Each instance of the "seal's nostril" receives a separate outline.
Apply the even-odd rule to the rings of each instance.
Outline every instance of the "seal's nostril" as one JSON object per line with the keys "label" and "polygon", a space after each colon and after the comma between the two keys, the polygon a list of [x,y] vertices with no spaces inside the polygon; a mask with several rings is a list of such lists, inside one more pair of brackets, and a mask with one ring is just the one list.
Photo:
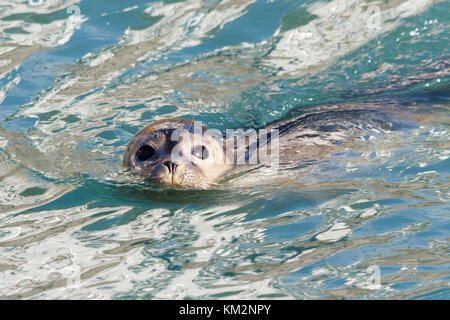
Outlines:
{"label": "seal's nostril", "polygon": [[174,163],[170,161],[166,161],[162,164],[164,165],[168,168],[169,172],[173,174],[175,172],[177,165]]}

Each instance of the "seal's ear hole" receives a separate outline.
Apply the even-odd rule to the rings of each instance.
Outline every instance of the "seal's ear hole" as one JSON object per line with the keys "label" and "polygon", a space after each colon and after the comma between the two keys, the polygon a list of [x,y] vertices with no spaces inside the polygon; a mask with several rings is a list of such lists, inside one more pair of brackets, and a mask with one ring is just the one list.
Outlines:
{"label": "seal's ear hole", "polygon": [[192,150],[192,154],[198,158],[203,160],[208,158],[209,154],[209,153],[208,149],[205,146],[201,145],[197,145],[199,146],[195,146]]}
{"label": "seal's ear hole", "polygon": [[146,145],[144,145],[138,150],[136,154],[136,158],[140,161],[144,161],[149,159],[150,158],[155,154],[155,150],[153,147]]}

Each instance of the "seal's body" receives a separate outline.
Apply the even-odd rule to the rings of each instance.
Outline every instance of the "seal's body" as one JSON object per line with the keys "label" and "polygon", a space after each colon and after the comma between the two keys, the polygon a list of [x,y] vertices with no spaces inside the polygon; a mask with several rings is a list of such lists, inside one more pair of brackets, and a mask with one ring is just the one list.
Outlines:
{"label": "seal's body", "polygon": [[[207,188],[216,182],[226,172],[235,166],[239,155],[229,152],[240,148],[233,140],[231,145],[223,140],[221,133],[212,132],[194,121],[183,119],[169,119],[154,122],[139,131],[131,140],[126,150],[123,162],[124,166],[129,167],[146,177],[160,184],[174,186],[192,188]],[[268,126],[266,131],[276,130],[278,140],[276,144],[270,137],[262,142],[261,135],[256,135],[256,140],[253,144],[260,160],[260,149],[264,148],[274,155],[275,150],[273,146],[277,147],[276,153],[280,164],[295,163],[301,160],[308,160],[319,159],[325,154],[330,154],[341,148],[353,147],[358,141],[363,143],[388,131],[396,131],[412,124],[408,122],[395,120],[384,112],[373,110],[345,110],[343,111],[328,111],[303,115],[287,121]],[[249,139],[243,139],[245,153],[243,157],[248,160],[251,156]]]}

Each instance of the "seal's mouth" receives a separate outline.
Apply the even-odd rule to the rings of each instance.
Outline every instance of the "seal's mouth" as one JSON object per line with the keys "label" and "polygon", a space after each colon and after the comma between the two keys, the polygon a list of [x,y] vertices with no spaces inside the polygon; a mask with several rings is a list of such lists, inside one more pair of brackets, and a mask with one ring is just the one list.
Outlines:
{"label": "seal's mouth", "polygon": [[184,190],[203,190],[212,189],[214,185],[217,185],[214,183],[210,183],[202,181],[203,182],[198,182],[190,184],[191,183],[181,183],[174,180],[172,180],[172,176],[170,179],[160,179],[153,177],[147,177],[148,181],[157,186],[169,189]]}

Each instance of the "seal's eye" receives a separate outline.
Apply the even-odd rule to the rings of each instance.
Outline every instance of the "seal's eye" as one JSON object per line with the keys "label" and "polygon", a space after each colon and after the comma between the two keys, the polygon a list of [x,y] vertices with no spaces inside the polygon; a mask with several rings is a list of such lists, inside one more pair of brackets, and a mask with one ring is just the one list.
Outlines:
{"label": "seal's eye", "polygon": [[203,159],[203,160],[208,158],[209,154],[208,150],[205,146],[199,145],[197,146],[195,146],[192,150],[192,154],[198,158]]}
{"label": "seal's eye", "polygon": [[144,145],[138,150],[136,154],[136,158],[140,161],[144,161],[147,160],[152,157],[155,153],[155,149],[147,145]]}

